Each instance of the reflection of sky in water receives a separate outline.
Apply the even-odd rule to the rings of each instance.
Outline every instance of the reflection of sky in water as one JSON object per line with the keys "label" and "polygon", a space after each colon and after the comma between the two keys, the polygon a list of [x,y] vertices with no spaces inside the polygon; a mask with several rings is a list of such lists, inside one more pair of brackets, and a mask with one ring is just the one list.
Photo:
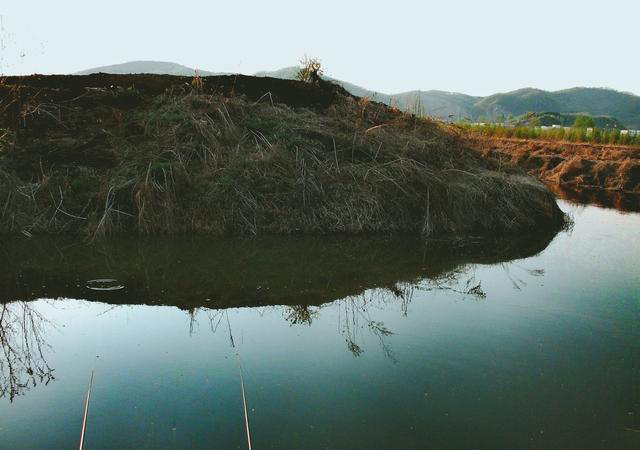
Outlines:
{"label": "reflection of sky in water", "polygon": [[[83,401],[92,368],[96,370],[86,449],[141,448],[245,448],[236,351],[230,347],[230,330],[243,365],[255,448],[381,449],[392,448],[640,448],[640,417],[640,215],[562,204],[575,218],[574,230],[558,235],[546,250],[534,257],[501,264],[465,266],[457,280],[426,281],[404,287],[404,299],[381,289],[366,290],[362,295],[303,310],[287,307],[240,308],[222,312],[199,309],[192,315],[173,307],[118,306],[81,301],[43,300],[32,305],[57,327],[49,328],[45,338],[52,349],[46,357],[57,378],[46,387],[39,386],[10,402],[0,399],[0,449],[74,448],[79,436]],[[462,293],[479,283],[486,298]]]}

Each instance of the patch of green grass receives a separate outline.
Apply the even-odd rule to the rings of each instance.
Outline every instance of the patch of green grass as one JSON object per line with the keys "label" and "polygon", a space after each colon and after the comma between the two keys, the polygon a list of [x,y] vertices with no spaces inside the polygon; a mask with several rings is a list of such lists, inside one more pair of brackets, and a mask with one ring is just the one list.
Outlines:
{"label": "patch of green grass", "polygon": [[617,145],[635,145],[640,146],[640,135],[635,134],[625,133],[617,129],[609,129],[593,128],[590,130],[584,127],[550,128],[542,129],[541,127],[527,126],[506,127],[498,124],[472,125],[466,124],[461,124],[460,127],[473,133],[477,133],[487,137],[510,138],[542,140],[595,143]]}

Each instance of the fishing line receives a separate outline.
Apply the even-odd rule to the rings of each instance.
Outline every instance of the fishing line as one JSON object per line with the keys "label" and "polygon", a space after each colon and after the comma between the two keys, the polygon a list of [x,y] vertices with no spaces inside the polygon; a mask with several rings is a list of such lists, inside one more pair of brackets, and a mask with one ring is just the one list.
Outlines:
{"label": "fishing line", "polygon": [[239,356],[236,351],[236,358],[238,363],[240,378],[243,404],[245,423],[246,434],[247,436],[248,449],[252,450],[252,442],[251,437],[249,420],[247,404],[243,376],[243,372]]}
{"label": "fishing line", "polygon": [[247,437],[248,450],[252,450],[252,443],[247,403],[244,382],[242,365],[238,350],[235,345],[228,316],[228,311],[226,311],[226,316],[230,338],[231,346],[234,349],[240,377],[241,390],[243,406],[246,435]]}

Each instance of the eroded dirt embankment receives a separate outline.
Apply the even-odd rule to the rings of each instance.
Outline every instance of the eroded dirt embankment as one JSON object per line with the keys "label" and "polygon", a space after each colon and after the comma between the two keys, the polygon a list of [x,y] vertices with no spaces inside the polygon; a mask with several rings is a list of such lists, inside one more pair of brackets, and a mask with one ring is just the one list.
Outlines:
{"label": "eroded dirt embankment", "polygon": [[0,85],[0,232],[24,233],[55,232],[81,233],[92,238],[118,232],[151,233],[259,234],[264,233],[368,233],[415,232],[427,235],[522,233],[542,229],[559,230],[565,219],[549,190],[529,176],[469,149],[452,127],[406,114],[382,104],[356,98],[331,83],[310,84],[295,81],[239,76],[194,78],[157,75],[99,75],[6,77]]}
{"label": "eroded dirt embankment", "polygon": [[604,145],[595,144],[499,138],[488,138],[473,136],[468,139],[471,146],[486,156],[495,158],[507,164],[523,168],[530,174],[546,182],[582,189],[597,189],[635,193],[640,193],[640,147]]}

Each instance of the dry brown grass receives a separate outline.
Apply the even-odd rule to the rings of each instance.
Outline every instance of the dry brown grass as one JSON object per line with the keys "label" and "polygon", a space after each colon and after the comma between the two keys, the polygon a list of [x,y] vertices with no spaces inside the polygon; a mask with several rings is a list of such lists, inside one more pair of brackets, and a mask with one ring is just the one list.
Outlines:
{"label": "dry brown grass", "polygon": [[485,156],[496,158],[509,165],[521,167],[531,174],[546,182],[550,182],[582,189],[599,189],[635,193],[640,193],[640,148],[631,146],[619,146],[585,143],[549,142],[534,140],[487,138],[474,136],[468,139],[469,145]]}

